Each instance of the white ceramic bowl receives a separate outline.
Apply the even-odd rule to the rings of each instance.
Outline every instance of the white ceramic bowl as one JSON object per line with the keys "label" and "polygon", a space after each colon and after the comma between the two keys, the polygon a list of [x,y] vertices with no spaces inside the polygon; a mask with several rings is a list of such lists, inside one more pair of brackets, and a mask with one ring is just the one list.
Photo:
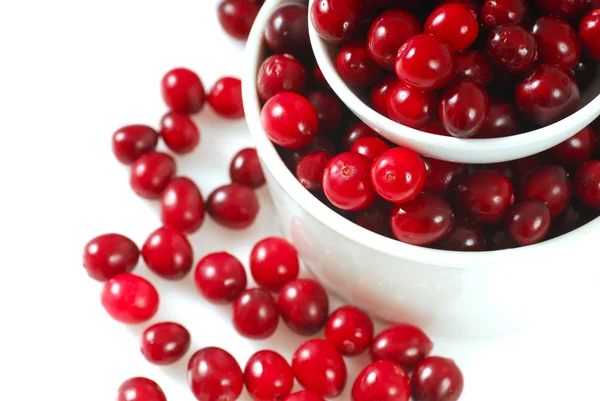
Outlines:
{"label": "white ceramic bowl", "polygon": [[598,302],[600,275],[596,248],[600,231],[600,218],[564,236],[538,244],[516,249],[489,252],[469,253],[436,250],[410,245],[375,234],[339,216],[307,191],[287,168],[263,130],[260,120],[260,103],[256,93],[256,74],[264,56],[263,29],[269,16],[285,0],[267,0],[258,15],[246,46],[246,62],[242,85],[244,107],[247,121],[260,157],[269,188],[274,201],[284,235],[294,243],[307,266],[327,288],[347,301],[387,321],[415,323],[434,335],[449,337],[487,337],[512,332],[546,318],[558,321],[578,310],[582,302]]}
{"label": "white ceramic bowl", "polygon": [[[325,78],[333,90],[355,115],[381,135],[396,144],[410,148],[423,155],[439,159],[457,162],[481,164],[509,161],[541,152],[567,139],[589,124],[600,115],[600,73],[592,86],[583,91],[581,104],[585,105],[575,113],[551,125],[532,131],[504,138],[484,139],[462,139],[429,134],[399,124],[380,114],[369,106],[369,99],[365,102],[361,93],[346,85],[337,72],[336,61],[339,46],[333,45],[320,38],[309,19],[309,35],[316,60]],[[319,0],[309,0],[311,4]]]}

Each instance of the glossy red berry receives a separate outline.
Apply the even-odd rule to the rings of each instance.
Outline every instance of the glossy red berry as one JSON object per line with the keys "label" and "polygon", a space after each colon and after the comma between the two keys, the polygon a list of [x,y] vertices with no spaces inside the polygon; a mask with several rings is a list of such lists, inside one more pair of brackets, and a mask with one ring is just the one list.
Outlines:
{"label": "glossy red berry", "polygon": [[543,240],[550,230],[551,217],[549,209],[542,202],[535,200],[526,200],[516,204],[508,213],[505,220],[505,228],[507,232],[515,242],[522,246],[537,243]]}
{"label": "glossy red berry", "polygon": [[312,54],[308,32],[308,8],[306,4],[298,3],[286,3],[276,9],[269,18],[264,33],[265,43],[271,52],[275,54],[291,54],[301,59],[305,59]]}
{"label": "glossy red berry", "polygon": [[438,110],[439,117],[446,130],[454,137],[467,138],[476,135],[482,128],[488,116],[489,110],[489,101],[487,93],[481,86],[470,80],[460,80],[445,90],[441,95]]}
{"label": "glossy red berry", "polygon": [[343,112],[340,100],[329,90],[316,90],[308,94],[307,99],[313,106],[317,113],[318,121],[318,134],[322,136],[330,137],[336,134],[341,124]]}
{"label": "glossy red berry", "polygon": [[496,171],[483,169],[474,172],[457,186],[455,198],[455,205],[460,212],[465,216],[470,218],[477,222],[485,224],[493,224],[498,222],[502,219],[514,202],[514,195],[512,183],[504,176]]}
{"label": "glossy red berry", "polygon": [[283,319],[290,329],[295,332],[304,335],[311,335],[316,333],[324,326],[328,316],[329,308],[329,303],[327,294],[323,287],[316,281],[311,279],[297,279],[287,282],[279,291],[278,302],[280,312]]}
{"label": "glossy red berry", "polygon": [[244,380],[243,374],[236,360],[225,350],[215,347],[208,347],[198,351],[189,359],[187,377],[192,391],[198,401],[216,401],[229,400],[233,401],[237,400],[243,390]]}
{"label": "glossy red berry", "polygon": [[260,5],[256,2],[252,0],[223,0],[218,7],[217,13],[220,24],[227,34],[236,39],[241,40],[246,40],[248,36],[254,21],[260,9]]}
{"label": "glossy red berry", "polygon": [[206,99],[205,89],[202,82],[196,73],[186,68],[175,68],[166,73],[161,82],[161,90],[163,99],[169,108],[173,111],[185,114],[193,114],[199,112],[202,108]]}
{"label": "glossy red berry", "polygon": [[276,54],[265,59],[261,65],[258,72],[256,85],[258,94],[262,101],[266,101],[278,93],[285,92],[292,92],[301,93],[304,89],[306,78],[305,70],[301,63],[297,61],[294,57],[288,54]]}
{"label": "glossy red berry", "polygon": [[399,82],[396,76],[391,74],[389,74],[381,77],[373,86],[371,90],[371,100],[373,108],[378,112],[384,116],[388,116],[387,111],[388,97],[395,87]]}
{"label": "glossy red berry", "polygon": [[105,283],[101,295],[101,301],[104,308],[112,318],[120,322],[128,324],[136,324],[144,322],[148,320],[154,316],[158,308],[159,302],[159,296],[155,288],[150,282],[143,278],[129,273],[122,273],[112,278]]}
{"label": "glossy red berry", "polygon": [[476,223],[464,218],[455,218],[453,227],[447,236],[440,241],[436,246],[440,249],[463,252],[474,251],[482,251],[485,247],[485,236],[481,229]]}
{"label": "glossy red berry", "polygon": [[261,111],[261,121],[264,129],[270,140],[283,147],[295,149],[308,145],[317,133],[318,129],[318,116],[315,109],[309,101],[301,95],[291,92],[282,92],[269,99]]}
{"label": "glossy red berry", "polygon": [[526,21],[529,15],[529,6],[526,0],[486,0],[483,4],[481,10],[480,17],[482,25],[487,28],[494,28],[498,26],[512,24],[520,24]]}
{"label": "glossy red berry", "polygon": [[381,74],[381,69],[369,56],[365,42],[353,42],[341,48],[337,57],[337,70],[340,76],[348,85],[355,86],[367,86],[371,85],[378,79]]}
{"label": "glossy red berry", "polygon": [[251,188],[257,188],[265,184],[265,179],[256,149],[252,148],[246,148],[241,150],[232,158],[229,169],[229,172],[232,182],[247,186]]}
{"label": "glossy red berry", "polygon": [[299,271],[299,262],[297,250],[293,245],[284,239],[279,237],[268,237],[258,242],[253,248],[250,254],[250,269],[255,282],[261,287],[271,291],[278,291],[287,283],[297,278]]}
{"label": "glossy red berry", "polygon": [[313,391],[309,390],[303,390],[291,394],[284,399],[283,401],[326,401],[319,394]]}
{"label": "glossy red berry", "polygon": [[579,38],[575,29],[565,21],[552,16],[544,16],[536,20],[531,30],[536,40],[539,53],[539,61],[543,63],[555,64],[562,68],[564,71],[568,71],[577,64],[581,54],[581,44]]}
{"label": "glossy red berry", "polygon": [[390,149],[390,145],[382,139],[374,137],[366,137],[360,139],[353,144],[351,148],[351,152],[354,152],[365,156],[372,160],[376,158],[381,154]]}
{"label": "glossy red berry", "polygon": [[457,401],[462,393],[464,381],[461,371],[451,359],[439,357],[429,357],[418,364],[412,376],[412,396],[415,401]]}
{"label": "glossy red berry", "polygon": [[284,358],[274,351],[264,350],[256,353],[251,356],[247,363],[244,371],[245,385],[253,400],[258,401],[271,401],[275,400],[280,401],[290,394],[294,384],[294,375],[290,366]]}
{"label": "glossy red berry", "polygon": [[219,224],[226,227],[234,229],[241,229],[249,227],[257,217],[260,208],[257,196],[251,188],[235,183],[233,183],[216,188],[209,196],[207,200],[207,210],[211,217]]}
{"label": "glossy red berry", "polygon": [[404,369],[410,371],[421,361],[427,357],[433,348],[433,343],[425,333],[420,329],[412,325],[406,324],[402,324],[388,328],[375,337],[371,346],[371,356],[373,361],[378,361],[383,360],[390,361],[400,366]]}
{"label": "glossy red berry", "polygon": [[545,165],[537,168],[528,173],[521,183],[519,195],[521,200],[525,200],[529,199],[542,201],[548,208],[553,218],[562,213],[567,207],[571,200],[572,194],[571,182],[570,182],[567,171],[562,166],[554,165]]}
{"label": "glossy red berry", "polygon": [[590,126],[588,126],[573,136],[550,149],[549,154],[556,163],[572,169],[576,168],[583,163],[591,158],[595,150],[596,140],[594,132]]}
{"label": "glossy red berry", "polygon": [[115,276],[122,273],[129,273],[136,267],[139,257],[139,250],[136,244],[130,239],[122,235],[110,233],[101,235],[94,238],[85,245],[83,255],[83,265],[88,275],[92,278],[99,281],[106,281]]}
{"label": "glossy red berry", "polygon": [[178,154],[184,154],[192,151],[200,143],[200,132],[193,121],[186,115],[178,112],[170,111],[163,116],[160,123],[160,135],[163,140],[169,149]]}
{"label": "glossy red berry", "polygon": [[466,165],[460,163],[456,163],[435,159],[425,157],[421,157],[425,165],[427,176],[423,190],[426,192],[434,193],[443,197],[447,195],[454,190],[456,186],[462,179],[466,177],[468,173]]}
{"label": "glossy red berry", "polygon": [[184,177],[177,177],[170,181],[162,193],[161,198],[161,219],[164,225],[173,228],[186,234],[190,234],[198,230],[204,221],[205,209],[203,198],[198,188],[194,182],[188,178]]}
{"label": "glossy red berry", "polygon": [[425,23],[424,28],[425,32],[433,35],[442,42],[447,43],[454,52],[462,51],[470,47],[475,41],[479,34],[479,24],[475,12],[463,4],[459,3],[447,3],[439,7],[432,12]]}
{"label": "glossy red berry", "polygon": [[520,119],[516,109],[512,103],[500,100],[490,100],[489,109],[487,118],[476,137],[479,138],[499,138],[513,135],[519,133],[519,125]]}
{"label": "glossy red berry", "polygon": [[229,303],[234,301],[242,291],[246,289],[247,279],[244,268],[237,258],[230,254],[225,252],[217,252],[206,255],[198,262],[194,274],[194,279],[196,287],[201,294],[209,301],[218,304]]}
{"label": "glossy red berry", "polygon": [[294,172],[299,161],[310,153],[324,151],[332,154],[337,153],[336,147],[330,140],[324,137],[317,136],[307,145],[301,148],[290,150],[292,149],[282,149],[282,156],[287,165],[290,166],[290,170]]}
{"label": "glossy red berry", "polygon": [[310,11],[311,22],[321,38],[331,43],[337,44],[341,44],[351,38],[358,28],[359,21],[360,17],[358,0],[322,0],[313,2]]}
{"label": "glossy red berry", "polygon": [[456,64],[450,47],[440,41],[432,35],[428,34],[419,34],[410,38],[400,47],[395,62],[395,70],[396,74],[400,80],[413,87],[426,90],[442,88],[452,81],[456,75]]}
{"label": "glossy red berry", "polygon": [[567,19],[571,19],[580,15],[585,8],[586,0],[536,0],[536,4],[541,12],[544,14],[552,14]]}
{"label": "glossy red berry", "polygon": [[320,191],[322,188],[323,177],[326,166],[333,156],[332,153],[325,151],[318,151],[310,153],[302,158],[296,165],[296,176],[299,182],[309,191]]}
{"label": "glossy red berry", "polygon": [[373,338],[373,323],[370,317],[363,311],[355,307],[349,306],[343,306],[332,312],[327,321],[325,329],[325,335],[328,341],[335,346],[338,351],[343,355],[348,356],[353,356],[361,353],[369,347]]}
{"label": "glossy red berry", "polygon": [[149,152],[139,157],[133,164],[130,171],[130,185],[137,195],[147,199],[158,199],[165,188],[175,175],[176,171],[176,167],[175,160],[168,154],[161,152]]}
{"label": "glossy red berry", "polygon": [[573,181],[573,187],[575,195],[579,201],[585,205],[596,209],[600,209],[600,160],[593,160],[584,163],[576,171]]}
{"label": "glossy red berry", "polygon": [[114,133],[112,139],[112,146],[113,152],[118,160],[124,164],[131,164],[141,156],[149,152],[154,151],[157,145],[159,136],[157,132],[151,127],[143,125],[128,125],[121,128]]}
{"label": "glossy red berry", "polygon": [[268,291],[260,288],[246,289],[238,296],[233,305],[233,313],[232,318],[234,327],[242,336],[253,339],[264,339],[270,337],[275,331],[277,327],[279,319],[279,313],[277,303]]}
{"label": "glossy red berry", "polygon": [[142,333],[141,352],[147,360],[151,363],[159,365],[166,365],[174,363],[183,357],[190,347],[191,338],[190,334],[186,328],[178,323],[170,322],[160,322],[149,327]]}
{"label": "glossy red berry", "polygon": [[328,200],[335,206],[344,210],[358,210],[366,208],[374,202],[377,197],[376,193],[372,186],[370,178],[371,166],[371,161],[368,157],[352,152],[346,152],[339,154],[330,160],[325,169],[323,177],[323,189]]}
{"label": "glossy red berry", "polygon": [[149,269],[163,278],[171,280],[177,280],[183,278],[191,269],[193,261],[193,251],[191,245],[183,233],[175,229],[168,227],[161,227],[150,234],[146,240],[142,248],[142,256]]}
{"label": "glossy red berry", "polygon": [[239,79],[232,77],[222,77],[213,85],[208,96],[208,102],[213,110],[219,115],[226,118],[233,119],[244,118],[244,111],[242,101],[241,86],[241,82]]}
{"label": "glossy red berry", "polygon": [[493,76],[493,70],[486,57],[483,52],[476,50],[468,49],[455,54],[455,58],[457,66],[457,77],[460,79],[469,79],[483,87],[487,87],[492,82]]}
{"label": "glossy red berry", "polygon": [[362,138],[369,137],[380,137],[377,133],[367,125],[361,121],[354,124],[348,128],[344,135],[342,139],[342,146],[344,151],[350,151],[355,142]]}
{"label": "glossy red berry", "polygon": [[499,26],[493,29],[488,36],[487,45],[487,53],[492,62],[506,71],[513,73],[521,73],[530,70],[538,56],[538,51],[535,37],[521,26],[513,24]]}
{"label": "glossy red berry", "polygon": [[121,384],[117,392],[117,401],[168,401],[163,391],[157,383],[152,380],[142,377],[136,377],[127,380]]}
{"label": "glossy red berry", "polygon": [[408,376],[400,366],[390,361],[376,361],[366,366],[359,374],[356,379],[352,388],[352,401],[369,401],[373,400],[382,401],[408,401],[411,394],[411,384]]}
{"label": "glossy red berry", "polygon": [[436,109],[438,102],[438,97],[434,91],[421,90],[410,86],[401,82],[396,85],[387,98],[387,116],[396,122],[411,128],[418,129],[422,128],[435,119]]}
{"label": "glossy red berry", "polygon": [[307,389],[316,392],[324,397],[331,398],[338,396],[342,391],[346,383],[347,373],[345,364],[341,355],[332,344],[322,339],[313,339],[304,343],[295,351],[292,361],[292,368],[296,378],[301,385]]}
{"label": "glossy red berry", "polygon": [[579,35],[584,47],[590,56],[594,58],[596,61],[600,61],[600,42],[598,39],[600,36],[600,8],[591,11],[582,18],[579,27]]}
{"label": "glossy red berry", "polygon": [[392,148],[379,155],[373,162],[371,169],[371,182],[375,190],[381,197],[390,202],[399,203],[405,202],[414,198],[420,193],[425,184],[427,175],[425,165],[419,155],[407,148]]}

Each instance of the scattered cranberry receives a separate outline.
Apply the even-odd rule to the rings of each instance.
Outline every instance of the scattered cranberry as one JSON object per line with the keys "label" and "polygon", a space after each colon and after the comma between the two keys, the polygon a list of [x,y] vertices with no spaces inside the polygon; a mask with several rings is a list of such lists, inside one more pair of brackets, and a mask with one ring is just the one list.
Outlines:
{"label": "scattered cranberry", "polygon": [[141,155],[154,151],[157,145],[159,136],[157,132],[151,127],[143,125],[129,125],[121,128],[114,133],[112,139],[112,149],[117,159],[124,164],[133,164]]}
{"label": "scattered cranberry", "polygon": [[443,91],[440,100],[438,110],[439,117],[446,130],[454,137],[467,138],[476,135],[482,128],[488,116],[489,110],[489,102],[487,93],[481,86],[470,80],[460,80]]}
{"label": "scattered cranberry", "polygon": [[425,165],[419,155],[407,148],[393,148],[384,152],[374,160],[371,169],[371,182],[375,190],[381,197],[390,202],[399,203],[405,202],[414,198],[420,193],[425,184],[427,175]]}
{"label": "scattered cranberry", "polygon": [[212,401],[229,400],[233,401],[237,400],[243,390],[244,380],[243,374],[236,360],[225,350],[215,347],[209,347],[197,351],[190,359],[188,365],[188,381],[192,391],[198,401]]}
{"label": "scattered cranberry", "polygon": [[596,61],[600,61],[600,42],[598,39],[600,36],[600,8],[591,11],[582,18],[579,27],[579,35],[584,47],[591,57],[593,57]]}
{"label": "scattered cranberry", "polygon": [[127,380],[120,385],[117,394],[117,401],[168,401],[163,391],[157,383],[149,379],[142,377],[136,377]]}
{"label": "scattered cranberry", "polygon": [[417,327],[407,324],[401,324],[387,329],[383,331],[375,337],[371,346],[371,356],[373,361],[385,360],[393,362],[399,365],[406,370],[411,370],[421,361],[428,356],[433,347],[433,343],[425,333]]}
{"label": "scattered cranberry", "polygon": [[284,358],[274,351],[264,350],[253,354],[248,361],[245,368],[244,373],[246,387],[254,401],[271,401],[275,400],[280,401],[290,393],[294,384],[294,375],[292,369]]}
{"label": "scattered cranberry", "polygon": [[463,4],[457,3],[447,3],[434,10],[429,16],[425,24],[425,32],[433,35],[441,41],[449,45],[451,49],[455,52],[467,49],[474,43],[478,36],[479,32],[479,24],[475,12]]}
{"label": "scattered cranberry", "polygon": [[600,160],[593,160],[584,163],[580,166],[575,174],[573,181],[573,188],[576,196],[579,201],[588,206],[593,208],[600,209]]}
{"label": "scattered cranberry", "polygon": [[129,273],[123,273],[113,277],[104,284],[101,295],[101,301],[104,308],[112,318],[120,322],[130,324],[136,324],[144,322],[148,320],[154,316],[158,308],[159,302],[159,296],[155,288],[150,282],[143,278]]}
{"label": "scattered cranberry", "polygon": [[167,365],[175,362],[182,358],[189,348],[191,339],[190,334],[184,326],[173,322],[163,322],[152,325],[143,332],[141,344],[141,351],[145,358],[151,363],[159,365]]}
{"label": "scattered cranberry", "polygon": [[571,72],[580,88],[586,88],[590,86],[594,81],[597,75],[597,64],[595,60],[590,57],[586,56],[582,56],[575,66],[571,68]]}
{"label": "scattered cranberry", "polygon": [[457,401],[462,393],[463,385],[463,377],[461,371],[451,359],[439,357],[429,357],[418,364],[412,376],[412,395],[415,401]]}
{"label": "scattered cranberry", "polygon": [[367,137],[379,137],[379,135],[371,128],[362,121],[354,124],[347,130],[342,139],[342,144],[344,151],[349,151],[352,147],[359,139]]}
{"label": "scattered cranberry", "polygon": [[244,290],[238,297],[233,304],[233,313],[232,318],[234,327],[242,336],[253,339],[264,339],[270,337],[275,331],[277,327],[279,319],[279,315],[277,303],[267,290],[257,288]]}
{"label": "scattered cranberry", "polygon": [[235,39],[242,40],[246,40],[248,36],[254,21],[260,9],[260,5],[256,2],[252,0],[223,0],[218,7],[218,18],[221,25],[225,32]]}
{"label": "scattered cranberry", "polygon": [[288,54],[276,54],[265,59],[259,69],[257,77],[257,91],[259,96],[262,101],[266,101],[278,93],[285,92],[292,92],[301,93],[304,89],[306,79],[304,67],[292,56]]}
{"label": "scattered cranberry", "polygon": [[236,257],[230,254],[225,252],[210,253],[204,257],[197,263],[194,275],[194,279],[196,287],[201,294],[208,300],[213,303],[220,304],[233,302],[246,287],[247,283],[247,277],[243,266]]}
{"label": "scattered cranberry", "polygon": [[175,280],[181,279],[191,270],[193,261],[193,251],[191,245],[183,233],[177,230],[169,227],[161,227],[150,234],[142,248],[142,256],[149,269],[158,275],[166,279]]}
{"label": "scattered cranberry", "polygon": [[492,62],[509,72],[514,73],[521,73],[530,70],[537,58],[538,52],[535,37],[529,32],[519,25],[511,24],[497,27],[490,32],[487,43],[487,52]]}
{"label": "scattered cranberry", "polygon": [[437,94],[433,91],[424,91],[410,86],[404,83],[398,83],[390,93],[387,99],[387,114],[389,118],[401,124],[411,128],[420,129],[435,119],[435,114],[438,103]]}
{"label": "scattered cranberry", "polygon": [[378,79],[381,74],[381,69],[370,57],[365,42],[353,42],[341,48],[337,57],[337,70],[342,79],[348,84],[354,86],[367,86],[371,85]]}
{"label": "scattered cranberry", "polygon": [[389,217],[391,212],[392,204],[384,201],[380,199],[371,206],[365,209],[356,212],[355,219],[356,224],[370,231],[388,237],[392,237],[389,225]]}
{"label": "scattered cranberry", "polygon": [[514,196],[512,183],[506,177],[494,170],[479,170],[471,174],[471,175],[457,186],[455,204],[458,209],[461,213],[477,222],[487,224],[493,224],[500,221],[514,202]]}
{"label": "scattered cranberry", "polygon": [[581,55],[581,44],[576,31],[567,22],[552,16],[545,16],[536,20],[531,30],[536,40],[538,46],[540,62],[558,65],[565,71],[569,71],[572,67],[576,65]]}
{"label": "scattered cranberry", "polygon": [[309,101],[301,95],[291,92],[282,92],[269,99],[262,109],[261,116],[262,125],[266,133],[271,140],[282,147],[295,149],[307,145],[314,137],[317,133],[318,129],[318,116],[315,109]]}
{"label": "scattered cranberry", "polygon": [[219,224],[226,227],[236,229],[241,229],[249,227],[255,220],[260,208],[256,194],[249,187],[235,183],[233,183],[216,188],[210,195],[207,200],[207,210],[211,217]]}
{"label": "scattered cranberry", "polygon": [[291,330],[302,335],[312,335],[319,331],[324,325],[327,319],[329,310],[329,303],[327,293],[319,283],[311,279],[296,279],[286,283],[279,291],[278,303],[281,315],[283,319]]}
{"label": "scattered cranberry", "polygon": [[169,149],[176,153],[180,154],[189,153],[199,144],[200,138],[200,132],[192,120],[187,115],[172,111],[170,111],[162,117],[160,124],[160,135]]}
{"label": "scattered cranberry", "polygon": [[358,0],[322,0],[313,2],[310,12],[311,21],[319,36],[330,43],[341,44],[351,38],[354,34],[358,27],[360,14]]}
{"label": "scattered cranberry", "polygon": [[381,77],[373,86],[371,92],[371,101],[374,109],[384,116],[388,116],[387,111],[388,98],[391,93],[395,87],[399,82],[395,75],[389,74]]}
{"label": "scattered cranberry", "polygon": [[284,399],[283,401],[325,401],[321,395],[310,390],[302,390],[289,395],[289,396]]}
{"label": "scattered cranberry", "polygon": [[354,152],[365,156],[372,160],[376,158],[381,154],[390,149],[390,147],[387,142],[379,138],[373,137],[366,137],[360,139],[353,144],[351,148],[351,152]]}
{"label": "scattered cranberry", "polygon": [[301,59],[304,59],[312,55],[308,32],[308,8],[306,4],[298,3],[287,3],[277,8],[270,17],[265,28],[264,36],[267,47],[275,54],[291,54]]}
{"label": "scattered cranberry", "polygon": [[517,111],[513,104],[502,100],[491,100],[489,106],[488,116],[477,136],[479,138],[499,138],[513,135],[518,133],[519,127],[519,116]]}
{"label": "scattered cranberry", "polygon": [[90,277],[99,281],[106,281],[115,276],[122,273],[129,273],[136,267],[139,257],[139,250],[136,244],[130,239],[122,235],[110,233],[98,236],[89,241],[84,247],[83,260],[83,265]]}
{"label": "scattered cranberry", "polygon": [[566,170],[562,166],[552,165],[547,165],[539,167],[528,173],[522,182],[519,195],[522,200],[532,199],[542,201],[548,208],[553,218],[562,213],[567,207],[571,200],[572,194],[571,184]]}
{"label": "scattered cranberry", "polygon": [[455,163],[441,160],[422,157],[427,173],[427,178],[423,190],[432,193],[442,196],[446,196],[456,187],[457,183],[467,176],[468,173],[465,165],[460,163]]}
{"label": "scattered cranberry", "polygon": [[361,353],[370,346],[373,336],[373,323],[370,317],[363,311],[357,308],[350,306],[343,306],[334,311],[329,317],[325,329],[325,334],[328,341],[333,344],[342,355],[349,356],[357,355]]}
{"label": "scattered cranberry", "polygon": [[484,27],[489,28],[494,28],[498,26],[513,24],[520,24],[526,22],[529,16],[529,7],[526,0],[487,0],[482,4],[481,15],[481,21]]}
{"label": "scattered cranberry", "polygon": [[241,82],[239,79],[232,77],[222,77],[213,85],[208,96],[208,101],[212,109],[218,114],[223,117],[231,119],[236,119],[244,117],[244,113],[242,101],[241,86]]}
{"label": "scattered cranberry", "polygon": [[543,202],[535,200],[526,200],[515,205],[509,212],[506,217],[505,226],[506,230],[513,240],[520,245],[530,245],[542,241],[549,232],[551,220],[550,212]]}
{"label": "scattered cranberry", "polygon": [[549,152],[554,161],[568,168],[576,168],[583,163],[591,158],[594,152],[596,143],[595,135],[591,127],[588,126],[571,137],[550,149]]}
{"label": "scattered cranberry", "polygon": [[229,172],[232,182],[247,186],[251,188],[258,188],[265,184],[265,179],[256,149],[252,148],[246,148],[239,151],[233,158],[230,163]]}
{"label": "scattered cranberry", "polygon": [[373,400],[382,401],[408,401],[411,394],[411,384],[409,378],[399,365],[389,361],[376,361],[366,366],[359,374],[356,379],[352,388],[352,401],[369,401]]}
{"label": "scattered cranberry", "polygon": [[304,157],[297,163],[296,170],[296,176],[299,182],[309,191],[320,191],[322,188],[322,182],[325,169],[328,163],[334,155],[329,152],[323,151],[318,151],[309,154]]}
{"label": "scattered cranberry", "polygon": [[166,73],[161,82],[162,97],[169,108],[173,111],[186,114],[193,114],[199,112],[202,108],[206,99],[205,89],[202,82],[196,73],[186,68],[175,68]]}
{"label": "scattered cranberry", "polygon": [[250,269],[253,277],[257,284],[262,287],[271,291],[278,291],[287,283],[297,278],[299,271],[299,261],[297,252],[294,246],[283,238],[275,237],[268,237],[258,242],[253,248],[250,254]]}
{"label": "scattered cranberry", "polygon": [[438,248],[446,250],[467,252],[472,251],[482,251],[485,247],[485,237],[480,227],[476,223],[464,218],[455,218],[453,227],[447,236],[438,243]]}
{"label": "scattered cranberry", "polygon": [[321,339],[313,339],[304,343],[295,351],[292,361],[292,368],[296,378],[301,385],[307,389],[316,392],[324,397],[331,398],[338,396],[342,391],[345,385],[347,376],[346,367],[342,357],[335,347],[325,340]]}
{"label": "scattered cranberry", "polygon": [[161,152],[149,152],[141,156],[133,163],[130,173],[130,184],[133,190],[140,196],[147,199],[158,199],[164,189],[175,175],[176,171],[176,167],[175,160],[168,154]]}
{"label": "scattered cranberry", "polygon": [[358,210],[366,208],[376,200],[377,195],[371,184],[370,177],[371,165],[371,161],[368,157],[352,152],[347,152],[339,154],[330,160],[325,169],[323,177],[323,189],[328,200],[335,206],[344,210]]}
{"label": "scattered cranberry", "polygon": [[559,16],[563,18],[570,19],[575,17],[579,15],[585,8],[585,4],[586,0],[536,0],[536,3],[542,13],[547,14],[553,14]]}
{"label": "scattered cranberry", "polygon": [[198,230],[204,221],[205,208],[201,193],[195,183],[187,177],[177,177],[170,181],[162,193],[161,198],[161,219],[164,225],[175,229],[187,234],[190,234]]}
{"label": "scattered cranberry", "polygon": [[492,82],[493,76],[493,70],[486,57],[483,52],[475,50],[468,49],[455,54],[455,58],[457,66],[457,77],[460,79],[469,79],[483,87],[487,87]]}
{"label": "scattered cranberry", "polygon": [[318,134],[324,136],[333,136],[337,131],[341,125],[343,112],[341,103],[337,97],[330,91],[326,90],[317,90],[308,94],[307,99],[313,106],[317,113],[318,121]]}

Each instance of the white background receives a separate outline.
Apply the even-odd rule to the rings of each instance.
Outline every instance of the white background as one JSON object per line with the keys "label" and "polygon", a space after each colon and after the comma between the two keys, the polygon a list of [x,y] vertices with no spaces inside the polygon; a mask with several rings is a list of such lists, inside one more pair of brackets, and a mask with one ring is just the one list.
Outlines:
{"label": "white background", "polygon": [[[100,2],[64,1],[2,1],[0,10],[0,236],[0,400],[69,400],[111,401],[119,384],[130,376],[143,375],[158,381],[171,401],[193,401],[184,376],[187,360],[192,351],[211,344],[228,349],[242,365],[255,350],[272,347],[289,359],[303,338],[292,333],[281,323],[276,335],[267,341],[243,340],[231,326],[228,307],[212,307],[196,293],[191,275],[180,282],[167,282],[151,275],[141,261],[136,271],[156,283],[162,300],[159,312],[152,322],[170,319],[185,324],[193,336],[192,349],[185,359],[170,367],[155,367],[146,362],[138,351],[139,335],[146,325],[129,327],[110,320],[98,301],[101,284],[88,278],[80,263],[83,245],[92,237],[105,232],[121,232],[141,244],[147,235],[160,225],[157,203],[139,199],[128,187],[128,169],[115,160],[109,147],[112,131],[130,122],[156,125],[165,111],[158,85],[164,72],[176,66],[187,66],[199,72],[207,88],[221,75],[241,76],[243,45],[225,37],[217,23],[214,0],[172,1],[139,1],[107,0]],[[555,322],[554,326],[487,342],[452,342],[436,337],[435,353],[455,358],[465,373],[464,401],[598,400],[599,347],[598,313],[587,320]],[[179,173],[194,178],[205,196],[215,187],[228,181],[227,167],[232,154],[251,143],[244,120],[233,123],[217,117],[206,107],[196,119],[203,137],[197,151],[178,159]],[[277,221],[265,187],[259,191],[262,209],[256,224],[248,230],[236,232],[224,229],[207,219],[202,229],[191,237],[197,259],[208,252],[226,250],[235,254],[246,264],[250,247],[262,237],[277,233]],[[352,380],[358,368],[368,362],[365,356],[348,361]],[[350,381],[341,400],[349,400]]]}

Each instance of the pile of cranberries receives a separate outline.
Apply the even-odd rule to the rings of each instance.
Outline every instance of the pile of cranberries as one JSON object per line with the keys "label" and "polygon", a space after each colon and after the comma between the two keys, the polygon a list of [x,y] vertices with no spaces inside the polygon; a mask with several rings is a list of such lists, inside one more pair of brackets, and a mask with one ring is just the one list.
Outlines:
{"label": "pile of cranberries", "polygon": [[262,127],[300,183],[338,213],[365,228],[409,244],[458,251],[497,250],[533,244],[568,232],[599,216],[600,205],[600,127],[591,125],[546,152],[510,162],[484,165],[468,165],[431,159],[391,144],[353,116],[329,88],[312,56],[303,50],[310,46],[305,26],[310,21],[324,40],[341,46],[337,59],[338,73],[349,85],[370,88],[373,108],[400,123],[433,134],[460,137],[493,138],[516,134],[521,127],[545,126],[564,117],[578,108],[580,90],[590,84],[600,58],[600,10],[586,10],[590,6],[581,0],[560,8],[552,1],[538,0],[537,5],[521,0],[490,0],[481,5],[468,2],[442,2],[433,8],[402,6],[393,1],[315,0],[310,11],[304,3],[286,3],[274,11],[265,28],[264,41],[271,53],[259,67],[256,90],[263,104],[261,115]]}

